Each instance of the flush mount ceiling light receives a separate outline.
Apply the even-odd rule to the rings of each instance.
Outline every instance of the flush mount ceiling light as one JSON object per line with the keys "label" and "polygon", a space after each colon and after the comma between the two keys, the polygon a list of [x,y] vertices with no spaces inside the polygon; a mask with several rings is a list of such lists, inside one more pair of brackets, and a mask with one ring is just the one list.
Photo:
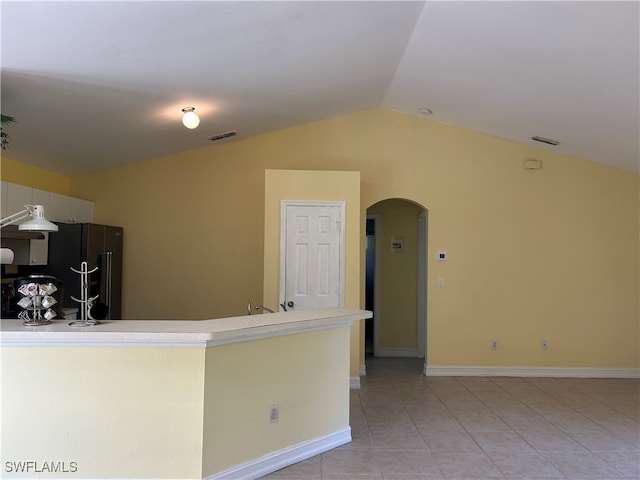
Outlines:
{"label": "flush mount ceiling light", "polygon": [[195,112],[195,107],[186,107],[182,109],[183,114],[182,121],[183,125],[190,129],[195,129],[199,125],[200,121],[199,117]]}
{"label": "flush mount ceiling light", "polygon": [[428,116],[433,114],[433,112],[432,110],[428,108],[422,107],[423,108],[419,108],[418,111],[422,116]]}

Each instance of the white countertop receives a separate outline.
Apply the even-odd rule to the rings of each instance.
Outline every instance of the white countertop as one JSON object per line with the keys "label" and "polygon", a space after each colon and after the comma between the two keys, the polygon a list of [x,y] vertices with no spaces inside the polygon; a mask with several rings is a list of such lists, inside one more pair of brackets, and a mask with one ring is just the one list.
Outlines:
{"label": "white countertop", "polygon": [[345,308],[322,308],[296,311],[270,313],[205,320],[126,320],[102,321],[99,325],[83,327],[69,327],[69,320],[53,320],[51,324],[40,326],[24,326],[22,320],[4,319],[0,321],[0,346],[62,346],[66,345],[83,346],[211,346],[259,339],[341,326],[349,326],[354,321],[373,317],[371,311]]}

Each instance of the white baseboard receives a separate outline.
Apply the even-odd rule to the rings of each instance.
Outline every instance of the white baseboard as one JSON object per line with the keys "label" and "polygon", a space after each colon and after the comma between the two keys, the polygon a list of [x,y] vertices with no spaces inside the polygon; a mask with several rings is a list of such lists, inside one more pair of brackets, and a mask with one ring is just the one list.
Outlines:
{"label": "white baseboard", "polygon": [[350,377],[350,389],[360,389],[361,387],[360,377],[358,376],[354,376],[356,377]]}
{"label": "white baseboard", "polygon": [[351,442],[351,427],[346,428],[325,436],[314,439],[271,453],[252,461],[205,478],[205,480],[254,480],[281,469],[325,452],[345,444]]}
{"label": "white baseboard", "polygon": [[408,348],[379,348],[375,356],[384,357],[407,357],[416,358],[418,357],[417,353],[417,349],[413,348],[414,349]]}
{"label": "white baseboard", "polygon": [[581,378],[640,378],[640,369],[628,368],[601,368],[579,367],[511,367],[489,366],[459,366],[425,365],[423,370],[424,376],[475,376],[516,377],[558,377]]}
{"label": "white baseboard", "polygon": [[364,364],[359,366],[359,375],[362,376],[366,376],[366,364]]}

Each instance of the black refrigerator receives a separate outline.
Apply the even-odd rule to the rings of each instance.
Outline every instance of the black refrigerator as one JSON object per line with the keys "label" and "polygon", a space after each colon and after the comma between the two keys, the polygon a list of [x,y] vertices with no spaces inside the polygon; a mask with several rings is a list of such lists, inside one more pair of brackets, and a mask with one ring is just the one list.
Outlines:
{"label": "black refrigerator", "polygon": [[106,319],[121,320],[123,231],[122,227],[85,223],[70,224],[64,223],[57,223],[59,230],[49,235],[49,244],[47,273],[56,277],[63,282],[64,294],[63,307],[81,308],[81,304],[70,298],[82,299],[80,275],[70,269],[81,270],[82,261],[87,261],[89,271],[97,267],[96,271],[88,276],[88,298],[98,296],[95,305],[97,314],[102,318],[93,317],[99,320]]}

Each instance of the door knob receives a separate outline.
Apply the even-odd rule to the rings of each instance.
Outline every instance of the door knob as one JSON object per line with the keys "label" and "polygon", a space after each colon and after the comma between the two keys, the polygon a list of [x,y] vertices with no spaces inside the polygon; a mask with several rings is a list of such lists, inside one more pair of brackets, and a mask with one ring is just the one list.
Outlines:
{"label": "door knob", "polygon": [[287,302],[287,306],[290,308],[293,308],[294,306],[294,302],[290,300],[290,301]]}

